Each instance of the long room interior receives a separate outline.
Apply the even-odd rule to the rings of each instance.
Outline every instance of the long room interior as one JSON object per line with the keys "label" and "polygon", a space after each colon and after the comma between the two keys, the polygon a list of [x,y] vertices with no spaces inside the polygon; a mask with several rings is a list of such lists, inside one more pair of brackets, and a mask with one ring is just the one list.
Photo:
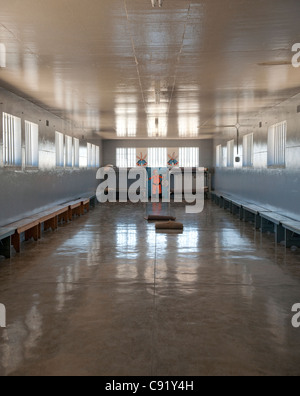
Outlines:
{"label": "long room interior", "polygon": [[[0,372],[1,376],[298,376],[300,372],[300,178],[300,2],[294,0],[127,0],[0,0]],[[199,199],[198,209],[191,210],[196,195]],[[133,191],[141,198],[137,203],[132,198]]]}

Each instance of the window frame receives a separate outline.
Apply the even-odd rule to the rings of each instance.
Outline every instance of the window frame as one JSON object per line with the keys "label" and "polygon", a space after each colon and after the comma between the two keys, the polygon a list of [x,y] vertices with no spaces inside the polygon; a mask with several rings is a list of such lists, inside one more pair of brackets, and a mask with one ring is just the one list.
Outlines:
{"label": "window frame", "polygon": [[273,125],[269,127],[268,134],[268,151],[267,160],[268,168],[286,168],[286,159],[287,137],[287,121],[284,121]]}
{"label": "window frame", "polygon": [[[136,166],[136,148],[123,148],[119,147],[117,148],[116,149],[116,164],[117,168],[124,169],[135,168]],[[122,152],[122,156],[120,155]]]}
{"label": "window frame", "polygon": [[[35,123],[25,120],[25,167],[28,168],[38,168],[39,166],[39,125]],[[28,159],[31,158],[30,160]]]}
{"label": "window frame", "polygon": [[234,168],[235,164],[235,140],[233,139],[227,142],[227,167],[230,168]]}
{"label": "window frame", "polygon": [[3,141],[2,154],[2,162],[4,167],[17,168],[21,168],[22,166],[22,122],[21,118],[15,116],[4,112],[2,114],[2,137]]}
{"label": "window frame", "polygon": [[73,168],[73,139],[71,136],[65,135],[65,167],[68,168]]}
{"label": "window frame", "polygon": [[[254,133],[251,133],[244,136],[243,137],[243,167],[246,168],[253,168],[254,166]],[[249,146],[250,143],[250,148]]]}
{"label": "window frame", "polygon": [[216,146],[216,168],[223,168],[223,147],[221,144]]}
{"label": "window frame", "polygon": [[55,134],[55,138],[56,158],[56,168],[57,168],[61,169],[65,167],[65,162],[64,153],[65,155],[64,146],[65,146],[64,143],[65,143],[64,134],[60,132],[56,131]]}
{"label": "window frame", "polygon": [[179,150],[179,165],[180,167],[193,168],[199,168],[200,166],[200,151],[199,147],[180,147]]}
{"label": "window frame", "polygon": [[[153,148],[148,148],[148,167],[151,168],[164,168],[168,167],[167,162],[168,164],[168,149],[163,147],[151,147]],[[157,152],[155,155],[153,153]]]}
{"label": "window frame", "polygon": [[80,140],[77,138],[73,138],[73,165],[74,169],[79,169],[80,165]]}

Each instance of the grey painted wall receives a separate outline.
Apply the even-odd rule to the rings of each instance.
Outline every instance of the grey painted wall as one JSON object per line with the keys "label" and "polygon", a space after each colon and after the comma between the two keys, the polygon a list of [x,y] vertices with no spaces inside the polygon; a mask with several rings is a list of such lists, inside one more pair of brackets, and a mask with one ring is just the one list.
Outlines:
{"label": "grey painted wall", "polygon": [[211,168],[213,165],[213,140],[154,140],[150,141],[144,140],[104,140],[103,143],[103,160],[105,165],[109,164],[116,165],[116,148],[137,148],[160,147],[174,148],[181,147],[200,147],[200,166]]}
{"label": "grey painted wall", "polygon": [[[300,103],[300,95],[299,95],[269,111],[257,115],[257,124],[252,128],[242,128],[241,133],[241,144],[242,142],[242,137],[248,133],[254,133],[254,164],[253,168],[243,168],[242,163],[236,164],[234,168],[226,168],[227,158],[227,140],[236,139],[236,132],[230,129],[226,131],[220,139],[216,139],[214,143],[214,162],[215,160],[216,146],[222,143],[224,161],[223,168],[217,168],[215,171],[214,183],[217,190],[233,194],[278,210],[300,219],[300,114],[297,113],[297,107]],[[267,165],[267,157],[268,151],[267,144],[269,127],[276,123],[287,120],[287,135],[286,168],[270,169]],[[242,159],[242,143],[240,149],[240,155]],[[259,122],[263,123],[262,129],[259,126]],[[235,151],[237,155],[237,145],[235,145]]]}
{"label": "grey painted wall", "polygon": [[[74,133],[75,127],[41,108],[19,97],[0,88],[0,123],[1,127],[0,140],[0,226],[6,225],[11,222],[40,211],[48,207],[83,195],[89,192],[95,192],[97,186],[96,169],[90,170],[83,168],[77,170],[61,169],[56,169],[55,142],[55,130],[68,135],[77,137]],[[25,168],[24,163],[21,168],[3,167],[2,112],[6,112],[22,119],[22,136],[23,154],[25,138],[24,126],[25,120],[33,122],[39,125],[39,148],[40,164],[39,169]],[[81,151],[84,157],[87,140],[80,140]],[[89,141],[101,146],[101,140]],[[46,127],[46,120],[50,121],[50,126]]]}

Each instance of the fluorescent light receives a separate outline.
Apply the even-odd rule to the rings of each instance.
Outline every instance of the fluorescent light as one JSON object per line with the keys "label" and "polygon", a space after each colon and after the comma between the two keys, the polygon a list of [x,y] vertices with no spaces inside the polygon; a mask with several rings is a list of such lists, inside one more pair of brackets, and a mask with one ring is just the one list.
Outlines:
{"label": "fluorescent light", "polygon": [[5,68],[6,66],[6,48],[4,44],[0,43],[0,68]]}
{"label": "fluorescent light", "polygon": [[153,8],[157,6],[157,3],[160,8],[162,8],[163,4],[163,0],[151,0],[152,6]]}

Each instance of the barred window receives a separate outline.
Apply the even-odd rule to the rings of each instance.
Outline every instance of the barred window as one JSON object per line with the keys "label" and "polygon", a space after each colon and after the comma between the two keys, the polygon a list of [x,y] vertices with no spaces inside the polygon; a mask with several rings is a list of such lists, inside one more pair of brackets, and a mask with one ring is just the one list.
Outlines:
{"label": "barred window", "polygon": [[66,136],[65,139],[65,144],[66,162],[66,167],[67,167],[71,168],[73,165],[73,141],[72,137],[68,136]]}
{"label": "barred window", "polygon": [[75,138],[74,139],[74,168],[79,168],[79,164],[80,160],[79,153],[80,148],[79,139]]}
{"label": "barred window", "polygon": [[117,148],[116,153],[116,161],[117,167],[122,168],[131,168],[136,167],[136,149],[134,148]]}
{"label": "barred window", "polygon": [[223,150],[222,145],[218,145],[216,148],[216,166],[217,168],[221,168],[223,165]]}
{"label": "barred window", "polygon": [[39,165],[39,129],[38,125],[27,121],[25,121],[25,162],[26,166],[31,167],[38,167]]}
{"label": "barred window", "polygon": [[3,164],[7,166],[22,166],[22,145],[21,134],[22,136],[21,129],[21,119],[12,115],[3,112]]}
{"label": "barred window", "polygon": [[156,167],[167,167],[167,148],[150,148],[148,149],[148,153],[149,163],[148,161],[149,167],[155,168]]}
{"label": "barred window", "polygon": [[199,147],[196,147],[192,148],[180,148],[179,151],[179,166],[182,167],[191,167],[189,168],[195,167],[199,167],[200,160],[199,155]]}
{"label": "barred window", "polygon": [[254,162],[254,134],[249,134],[243,137],[243,166],[246,167],[252,167]]}
{"label": "barred window", "polygon": [[62,133],[58,132],[56,132],[55,135],[56,153],[56,166],[59,167],[64,167],[64,136]]}
{"label": "barred window", "polygon": [[268,134],[268,166],[286,166],[286,147],[287,125],[287,121],[279,123],[270,127]]}
{"label": "barred window", "polygon": [[235,142],[236,141],[232,140],[227,143],[227,167],[234,167],[234,154]]}

